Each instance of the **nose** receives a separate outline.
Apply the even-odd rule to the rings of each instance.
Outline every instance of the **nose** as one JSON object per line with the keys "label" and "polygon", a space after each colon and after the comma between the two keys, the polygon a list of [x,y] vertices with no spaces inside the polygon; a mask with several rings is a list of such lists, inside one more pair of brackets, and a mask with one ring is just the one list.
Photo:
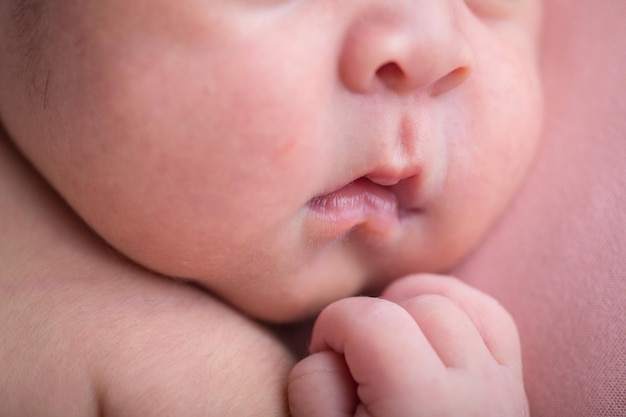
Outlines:
{"label": "nose", "polygon": [[442,94],[462,84],[470,73],[473,65],[473,55],[468,41],[461,28],[458,16],[458,0],[362,0],[361,7],[350,25],[345,37],[339,64],[339,75],[344,85],[353,92],[365,94],[375,91],[382,86],[399,94],[407,94],[418,89],[427,88],[434,95]]}

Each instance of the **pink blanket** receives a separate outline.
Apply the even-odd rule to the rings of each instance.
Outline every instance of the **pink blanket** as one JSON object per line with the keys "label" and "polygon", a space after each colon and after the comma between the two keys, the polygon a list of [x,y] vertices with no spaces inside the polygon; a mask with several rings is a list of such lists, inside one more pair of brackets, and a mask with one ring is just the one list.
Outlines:
{"label": "pink blanket", "polygon": [[484,244],[456,273],[475,285],[495,295],[514,315],[519,325],[523,342],[526,380],[533,416],[573,417],[578,416],[626,416],[626,0],[546,0],[545,45],[543,66],[547,105],[545,143],[524,189],[507,214]]}

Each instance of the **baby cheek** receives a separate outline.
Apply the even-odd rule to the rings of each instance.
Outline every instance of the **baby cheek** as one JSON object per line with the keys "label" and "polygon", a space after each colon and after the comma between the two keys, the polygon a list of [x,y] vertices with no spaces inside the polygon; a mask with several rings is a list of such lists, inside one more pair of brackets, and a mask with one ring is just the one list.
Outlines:
{"label": "baby cheek", "polygon": [[[288,105],[282,102],[249,107],[251,115],[244,128],[229,133],[233,140],[240,143],[238,152],[233,157],[231,166],[225,168],[233,171],[235,181],[249,192],[260,195],[261,199],[285,197],[298,201],[306,197],[304,189],[315,190],[315,181],[322,165],[324,145],[316,128],[317,116],[307,110],[293,109],[299,105],[295,103]],[[285,109],[291,106],[290,111]]]}

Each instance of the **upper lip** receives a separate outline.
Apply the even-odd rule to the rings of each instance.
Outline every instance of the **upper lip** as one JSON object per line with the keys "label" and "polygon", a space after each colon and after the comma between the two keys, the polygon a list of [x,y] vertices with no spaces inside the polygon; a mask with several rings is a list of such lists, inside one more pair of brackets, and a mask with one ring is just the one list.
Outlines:
{"label": "upper lip", "polygon": [[421,165],[413,165],[405,168],[397,169],[386,168],[376,169],[364,176],[374,183],[385,187],[394,186],[407,179],[415,177],[420,175],[422,170]]}
{"label": "upper lip", "polygon": [[424,168],[424,145],[417,124],[416,118],[407,111],[399,119],[396,132],[369,132],[379,138],[391,138],[387,140],[376,140],[367,135],[373,143],[380,143],[375,147],[368,146],[368,151],[362,155],[366,161],[363,165],[359,163],[352,165],[358,171],[352,171],[352,176],[343,177],[343,181],[331,183],[332,187],[324,189],[322,193],[315,197],[318,198],[330,195],[353,183],[364,179],[393,193],[398,202],[399,210],[421,208],[423,198]]}
{"label": "upper lip", "polygon": [[381,168],[372,170],[365,175],[356,177],[349,181],[340,184],[315,196],[312,200],[318,200],[326,196],[331,195],[355,182],[366,180],[393,193],[398,203],[398,210],[413,210],[421,208],[420,193],[420,188],[422,169],[421,165],[415,165],[402,169]]}

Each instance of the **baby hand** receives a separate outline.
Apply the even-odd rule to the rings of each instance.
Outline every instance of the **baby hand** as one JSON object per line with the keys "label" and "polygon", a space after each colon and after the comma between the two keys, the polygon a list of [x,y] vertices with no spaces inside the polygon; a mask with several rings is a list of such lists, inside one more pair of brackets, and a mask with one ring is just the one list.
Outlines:
{"label": "baby hand", "polygon": [[293,417],[352,417],[450,416],[521,417],[529,414],[522,378],[520,343],[514,322],[502,306],[485,294],[453,278],[431,275],[418,275],[401,279],[390,286],[380,298],[355,297],[341,300],[327,307],[317,319],[313,332],[310,356],[298,363],[291,373],[289,384],[289,400]]}

